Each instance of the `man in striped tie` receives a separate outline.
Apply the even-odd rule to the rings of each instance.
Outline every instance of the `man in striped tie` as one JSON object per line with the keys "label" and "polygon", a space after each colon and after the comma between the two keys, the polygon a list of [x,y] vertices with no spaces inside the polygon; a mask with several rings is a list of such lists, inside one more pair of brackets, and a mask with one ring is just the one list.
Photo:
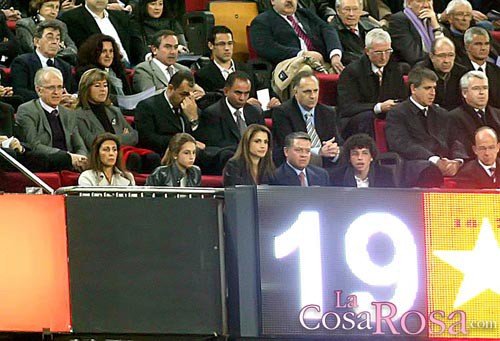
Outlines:
{"label": "man in striped tie", "polygon": [[302,131],[307,133],[311,140],[311,150],[312,154],[323,158],[323,166],[328,167],[333,165],[337,159],[342,141],[337,123],[338,119],[334,109],[328,106],[318,103],[319,95],[319,82],[316,76],[310,72],[304,71],[297,74],[293,80],[292,85],[294,97],[273,110],[273,136],[275,140],[274,158],[277,165],[281,164],[284,159],[283,148],[285,144],[285,138],[289,133]]}

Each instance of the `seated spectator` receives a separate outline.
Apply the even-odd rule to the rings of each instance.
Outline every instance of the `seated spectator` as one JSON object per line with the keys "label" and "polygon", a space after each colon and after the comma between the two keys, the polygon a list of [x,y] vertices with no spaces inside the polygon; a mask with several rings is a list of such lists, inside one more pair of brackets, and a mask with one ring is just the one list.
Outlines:
{"label": "seated spectator", "polygon": [[469,157],[473,158],[474,156],[472,144],[474,140],[474,132],[482,126],[488,126],[495,130],[495,132],[500,132],[500,109],[488,105],[489,100],[488,85],[488,78],[483,72],[475,71],[468,71],[460,80],[461,92],[464,100],[464,104],[449,113],[452,115],[452,120],[454,127],[452,130],[455,135],[455,139],[461,142],[465,147]]}
{"label": "seated spectator", "polygon": [[491,46],[490,41],[490,37],[487,31],[482,28],[476,27],[471,27],[464,33],[464,42],[468,58],[464,66],[466,67],[467,71],[473,70],[485,72],[489,81],[489,97],[490,101],[489,104],[497,108],[500,108],[500,67],[488,61]]}
{"label": "seated spectator", "polygon": [[307,133],[311,140],[311,151],[316,158],[315,163],[327,167],[333,165],[332,161],[336,161],[339,153],[339,146],[342,142],[338,125],[338,120],[335,111],[331,107],[318,103],[319,93],[319,82],[316,76],[310,72],[304,71],[297,74],[293,80],[292,85],[294,97],[273,110],[273,135],[275,139],[274,152],[274,160],[278,166],[284,161],[284,156],[283,152],[287,136],[291,133],[301,131]]}
{"label": "seated spectator", "polygon": [[27,143],[33,151],[39,152],[49,157],[49,171],[57,171],[65,169],[82,171],[87,166],[87,150],[77,127],[77,120],[73,113],[61,105],[64,90],[62,73],[54,67],[47,67],[38,70],[34,77],[35,88],[40,98],[32,100],[19,106],[16,118],[16,122],[22,130],[22,141]]}
{"label": "seated spectator", "polygon": [[332,24],[337,30],[343,49],[342,62],[345,66],[358,59],[364,55],[365,45],[365,36],[368,31],[379,26],[370,21],[370,19],[366,16],[361,16],[363,9],[363,0],[339,0],[336,7],[337,15],[333,20]]}
{"label": "seated spectator", "polygon": [[325,186],[329,185],[329,175],[325,169],[310,164],[311,156],[311,139],[307,133],[301,132],[295,132],[286,136],[285,141],[284,152],[286,160],[281,166],[277,168],[270,178],[269,183],[271,185],[298,186],[306,187],[311,186]]}
{"label": "seated spectator", "polygon": [[447,111],[434,103],[435,93],[438,77],[434,72],[422,67],[416,67],[409,72],[409,78],[411,97],[390,110],[387,116],[387,122],[385,130],[389,150],[398,153],[406,162],[404,176],[407,186],[414,187],[440,187],[443,182],[443,176],[455,176],[467,155],[464,146],[454,139],[450,126],[451,117]]}
{"label": "seated spectator", "polygon": [[68,33],[78,48],[92,35],[99,33],[110,36],[114,39],[118,47],[115,53],[119,53],[126,64],[134,65],[144,60],[144,49],[138,28],[130,21],[128,13],[121,11],[112,10],[108,12],[106,9],[108,5],[108,0],[86,0],[84,5],[65,12],[61,15],[60,19],[65,22],[68,28]]}
{"label": "seated spectator", "polygon": [[318,17],[311,10],[304,8],[297,9],[297,0],[272,0],[273,9],[260,14],[252,21],[250,28],[250,39],[252,45],[259,56],[275,65],[282,61],[302,55],[311,57],[322,63],[331,63],[332,72],[341,73],[344,67],[341,61],[342,54],[341,45],[336,30]]}
{"label": "seated spectator", "polygon": [[394,57],[395,61],[406,62],[412,66],[424,59],[429,51],[431,51],[432,41],[436,38],[443,36],[442,28],[439,24],[436,14],[433,9],[433,0],[406,0],[406,7],[403,11],[396,13],[391,16],[389,31],[393,41]]}
{"label": "seated spectator", "polygon": [[97,68],[102,70],[108,73],[110,92],[115,103],[116,101],[116,95],[131,95],[132,91],[126,77],[126,69],[118,52],[118,48],[113,38],[102,34],[96,34],[89,37],[80,47],[78,53],[78,63],[76,67],[76,79],[79,83],[81,77],[84,72],[90,69]]}
{"label": "seated spectator", "polygon": [[122,156],[120,139],[116,135],[109,133],[104,133],[97,136],[93,142],[90,156],[89,169],[80,174],[78,181],[78,185],[83,186],[135,186],[135,180],[132,174],[126,171],[122,164]]}
{"label": "seated spectator", "polygon": [[[330,7],[329,0],[297,0],[297,8],[304,8],[310,10],[322,19],[328,22],[332,20],[336,13],[333,7],[335,6]],[[254,0],[257,4],[258,8],[258,12],[261,13],[273,9],[271,1],[267,0]]]}
{"label": "seated spectator", "polygon": [[[253,71],[245,64],[239,62],[232,59],[233,53],[233,48],[234,44],[232,31],[225,26],[214,26],[211,30],[207,41],[208,46],[211,51],[211,61],[196,72],[195,77],[197,84],[203,88],[206,92],[222,92],[226,81],[229,75],[236,71],[242,71],[248,74],[251,84],[251,91],[248,103],[252,105],[257,105],[261,107],[263,105],[257,100],[256,92],[258,84],[256,82]],[[277,98],[272,97],[268,105],[269,110],[281,104]],[[269,85],[267,84],[262,87],[266,89]]]}
{"label": "seated spectator", "polygon": [[146,50],[144,54],[150,53],[149,46],[152,45],[154,34],[161,30],[170,30],[175,32],[179,43],[178,50],[180,54],[189,52],[181,23],[174,18],[167,12],[166,7],[168,0],[144,0],[139,2],[133,13],[132,20],[136,22],[138,27],[139,27],[144,46]]}
{"label": "seated spectator", "polygon": [[257,185],[266,183],[274,170],[271,147],[272,143],[272,138],[270,130],[265,125],[251,124],[246,130],[241,139],[235,154],[227,163],[223,171],[223,182],[225,187],[240,185]]}
{"label": "seated spectator", "polygon": [[482,126],[475,131],[474,136],[474,140],[472,148],[475,155],[476,159],[465,164],[458,173],[456,177],[457,187],[461,188],[478,189],[487,189],[500,188],[500,170],[498,166],[500,165],[500,159],[498,159],[498,155],[500,148],[498,141],[497,133],[491,127]]}
{"label": "seated spectator", "polygon": [[378,155],[378,149],[373,138],[366,134],[356,134],[347,139],[344,143],[340,158],[341,166],[334,169],[331,173],[330,179],[332,186],[351,187],[363,188],[372,187],[395,187],[394,181],[391,176],[388,170],[378,166],[375,161]]}
{"label": "seated spectator", "polygon": [[387,112],[401,100],[407,97],[407,89],[403,77],[404,72],[401,65],[391,60],[392,47],[390,35],[381,29],[373,29],[365,37],[365,55],[356,61],[347,66],[339,78],[338,87],[338,111],[343,123],[343,134],[345,138],[357,133],[365,133],[374,137],[374,117],[384,118]]}
{"label": "seated spectator", "polygon": [[461,105],[462,101],[460,91],[460,79],[466,72],[466,68],[456,63],[455,62],[455,47],[452,41],[446,37],[442,37],[434,40],[432,45],[432,49],[429,54],[429,58],[426,57],[423,61],[417,64],[433,71],[437,74],[438,78],[435,101],[434,102],[447,110],[451,110]]}
{"label": "seated spectator", "polygon": [[[25,102],[37,98],[38,96],[35,90],[34,80],[35,74],[39,69],[49,66],[55,67],[60,70],[64,80],[64,86],[65,92],[72,93],[75,89],[73,78],[71,72],[71,65],[58,57],[57,54],[59,50],[60,34],[62,30],[61,25],[56,20],[46,20],[38,24],[34,38],[35,52],[23,54],[15,58],[11,66],[12,84],[14,93],[21,96]],[[70,96],[65,96],[63,102],[71,101],[70,105],[74,102]]]}
{"label": "seated spectator", "polygon": [[[154,36],[150,47],[153,57],[151,60],[145,61],[136,66],[133,81],[133,87],[135,92],[140,92],[153,87],[159,92],[167,87],[173,75],[180,71],[191,72],[186,66],[177,63],[178,53],[178,40],[175,32],[168,30],[160,30]],[[200,100],[205,94],[204,89],[195,84],[193,89],[193,93],[196,100]]]}
{"label": "seated spectator", "polygon": [[[500,8],[500,0],[473,0],[469,2],[472,5],[471,10],[471,16],[476,26],[481,27],[489,31],[494,30],[495,23],[490,21],[489,20],[488,15],[491,10]],[[436,0],[434,3],[434,10],[438,13],[438,18],[441,23],[446,23],[450,22],[450,16],[448,12],[448,6],[451,1],[447,0]]]}
{"label": "seated spectator", "polygon": [[228,76],[224,90],[224,97],[214,104],[204,110],[201,117],[202,124],[198,135],[201,141],[209,147],[217,147],[222,149],[218,152],[226,155],[220,155],[221,164],[216,166],[219,175],[228,158],[232,157],[237,148],[241,138],[248,126],[252,124],[257,124],[266,125],[260,107],[252,105],[248,102],[251,91],[251,84],[249,76],[242,71],[235,71]]}
{"label": "seated spectator", "polygon": [[[0,15],[0,66],[4,66],[9,67],[14,59],[21,51],[17,40],[15,36],[7,25],[6,21],[4,16]],[[30,52],[34,51],[32,49]]]}
{"label": "seated spectator", "polygon": [[199,187],[201,184],[201,171],[199,167],[194,165],[196,157],[196,141],[189,133],[177,133],[170,141],[164,157],[162,160],[162,165],[153,171],[146,181],[146,186],[188,187]]}
{"label": "seated spectator", "polygon": [[[446,9],[447,19],[449,23],[449,29],[445,27],[444,34],[452,40],[456,48],[456,62],[463,65],[467,64],[468,59],[464,43],[464,34],[471,26],[475,26],[475,21],[473,21],[473,10],[469,1],[465,0],[453,0],[448,3],[448,5]],[[499,57],[500,51],[500,43],[492,39],[490,53],[491,62],[495,63]]]}
{"label": "seated spectator", "polygon": [[70,64],[75,66],[77,59],[77,47],[68,35],[68,31],[65,23],[56,19],[59,13],[60,5],[59,0],[31,0],[30,5],[33,12],[33,16],[19,20],[16,24],[16,35],[20,45],[21,53],[32,53],[34,50],[34,38],[36,30],[36,26],[42,21],[47,20],[57,20],[61,27],[59,49],[56,56],[64,60]]}
{"label": "seated spectator", "polygon": [[[89,151],[97,135],[107,132],[114,134],[120,139],[122,145],[127,146],[136,146],[138,142],[138,134],[136,130],[131,127],[124,117],[121,111],[118,107],[113,106],[109,98],[108,75],[106,72],[98,69],[90,69],[83,74],[79,86],[77,107],[74,113],[78,120],[78,125],[79,131]],[[160,164],[160,158],[158,154],[154,153],[141,153],[142,157],[132,150],[127,159],[127,169],[139,173],[149,173]]]}

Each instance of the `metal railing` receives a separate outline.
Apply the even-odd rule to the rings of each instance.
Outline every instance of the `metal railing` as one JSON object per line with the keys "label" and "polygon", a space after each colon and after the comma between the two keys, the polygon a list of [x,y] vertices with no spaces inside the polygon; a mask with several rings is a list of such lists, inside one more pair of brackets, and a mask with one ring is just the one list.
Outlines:
{"label": "metal railing", "polygon": [[218,198],[222,199],[224,196],[224,188],[193,187],[162,187],[140,186],[105,186],[101,187],[87,186],[71,186],[69,187],[63,187],[56,190],[54,194],[72,195],[94,197],[133,197],[142,198],[146,197],[167,198],[175,197],[182,198]]}

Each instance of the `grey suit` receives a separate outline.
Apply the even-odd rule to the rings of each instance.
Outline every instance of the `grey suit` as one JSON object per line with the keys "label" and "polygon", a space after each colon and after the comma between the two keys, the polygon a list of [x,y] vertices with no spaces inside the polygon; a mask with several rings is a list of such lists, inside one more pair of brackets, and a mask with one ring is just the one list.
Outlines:
{"label": "grey suit", "polygon": [[[53,154],[61,152],[61,150],[52,146],[52,133],[50,125],[39,99],[35,99],[23,104],[19,106],[16,118],[16,122],[21,127],[22,131],[21,140],[29,144],[32,149],[46,154]],[[73,153],[84,155],[88,153],[82,138],[78,130],[76,117],[73,112],[61,106],[58,106],[59,115],[65,136],[67,151]]]}
{"label": "grey suit", "polygon": [[[35,51],[34,42],[34,36],[36,31],[37,23],[41,21],[36,17],[24,18],[16,22],[15,32],[21,49],[21,53],[31,53]],[[73,65],[75,65],[77,58],[77,48],[73,40],[69,37],[67,27],[65,23],[56,19],[62,27],[61,38],[61,43],[64,43],[65,47],[58,50],[57,57],[61,58]]]}
{"label": "grey suit", "polygon": [[[76,116],[77,120],[78,129],[87,148],[90,150],[93,142],[97,135],[100,134],[105,133],[105,129],[91,109],[84,109],[80,107],[75,110],[74,115]],[[108,106],[105,108],[106,114],[114,129],[114,134],[120,137],[122,145],[135,146],[138,141],[138,134],[136,130],[131,127],[124,117],[119,108],[112,106]],[[128,129],[129,133],[123,134],[124,127]]]}
{"label": "grey suit", "polygon": [[[160,69],[156,63],[151,60],[148,61],[145,61],[137,65],[135,69],[135,73],[133,77],[133,91],[136,93],[143,91],[149,88],[154,87],[158,90],[168,87],[168,81],[164,73]],[[178,63],[174,63],[174,68],[179,71],[191,71],[187,67]]]}

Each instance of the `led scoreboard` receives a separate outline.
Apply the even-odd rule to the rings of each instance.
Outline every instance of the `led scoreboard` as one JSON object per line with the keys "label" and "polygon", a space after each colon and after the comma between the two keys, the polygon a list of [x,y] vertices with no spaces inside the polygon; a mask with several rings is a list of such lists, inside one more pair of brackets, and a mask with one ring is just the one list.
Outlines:
{"label": "led scoreboard", "polygon": [[[252,321],[252,314],[240,307],[255,302],[255,336],[289,336],[306,337],[387,335],[406,338],[413,336],[435,338],[500,338],[500,232],[500,196],[496,194],[478,193],[426,193],[410,190],[398,190],[314,188],[258,187],[255,197],[255,234],[246,236],[245,241],[256,243],[255,263],[238,261],[241,334],[250,334],[247,321]],[[245,293],[254,279],[250,274],[253,269],[241,269],[245,264],[255,267],[255,298],[251,298]],[[250,257],[253,251],[245,253],[242,239],[239,248],[235,246],[238,257]],[[236,235],[234,230],[229,232],[230,237]],[[245,235],[240,228],[240,239]],[[230,244],[239,238],[230,238]]]}

